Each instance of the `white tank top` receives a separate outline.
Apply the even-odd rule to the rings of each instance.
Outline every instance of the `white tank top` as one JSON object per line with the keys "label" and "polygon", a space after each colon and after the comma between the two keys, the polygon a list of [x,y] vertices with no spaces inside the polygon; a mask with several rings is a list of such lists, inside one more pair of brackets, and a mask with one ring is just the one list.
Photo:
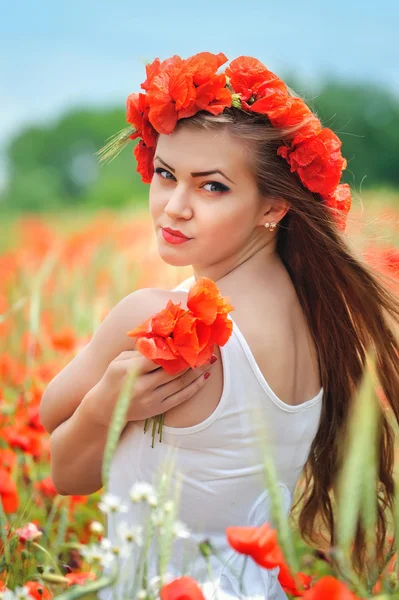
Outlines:
{"label": "white tank top", "polygon": [[[264,378],[244,337],[230,314],[233,325],[232,334],[225,346],[220,347],[223,373],[223,389],[220,401],[213,413],[204,421],[194,426],[178,428],[164,425],[162,443],[156,440],[154,448],[151,447],[151,426],[145,435],[142,429],[133,423],[125,430],[113,458],[108,489],[130,506],[129,491],[134,483],[140,481],[155,483],[168,466],[173,465],[171,485],[180,484],[179,517],[193,533],[189,540],[177,540],[168,571],[177,576],[182,574],[188,561],[193,560],[188,573],[203,583],[209,580],[208,570],[202,557],[198,558],[198,541],[210,539],[222,558],[240,574],[242,557],[231,550],[226,540],[225,529],[229,526],[247,525],[258,526],[267,521],[273,524],[270,512],[269,493],[265,484],[264,465],[259,437],[266,431],[271,457],[275,464],[280,489],[287,513],[292,505],[294,489],[309,453],[310,447],[318,428],[322,403],[323,387],[313,399],[296,406],[288,405],[279,399]],[[248,561],[244,579],[247,595],[240,594],[238,579],[213,556],[211,562],[217,581],[219,598],[261,597],[270,599],[286,597],[277,580],[278,568],[268,571],[257,567],[253,561]],[[115,521],[108,523],[108,537],[113,541],[119,517],[115,515]],[[141,519],[136,504],[128,519],[139,524]],[[126,520],[126,514],[121,513],[120,520]],[[213,591],[206,596],[213,599]]]}

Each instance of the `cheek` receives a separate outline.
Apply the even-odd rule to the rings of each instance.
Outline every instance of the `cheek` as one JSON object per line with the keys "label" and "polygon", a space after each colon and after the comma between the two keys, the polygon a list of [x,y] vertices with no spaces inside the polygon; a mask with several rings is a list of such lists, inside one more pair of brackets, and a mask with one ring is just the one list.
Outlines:
{"label": "cheek", "polygon": [[236,248],[243,244],[249,232],[247,219],[241,210],[226,210],[225,206],[220,211],[216,208],[210,213],[205,214],[200,222],[200,230],[201,244],[203,244],[205,249],[211,246],[215,250],[215,241],[217,241],[217,248],[223,253],[228,250],[233,252]]}
{"label": "cheek", "polygon": [[150,213],[153,218],[159,215],[163,211],[162,200],[162,196],[159,192],[159,190],[155,182],[150,183],[149,198],[149,207]]}

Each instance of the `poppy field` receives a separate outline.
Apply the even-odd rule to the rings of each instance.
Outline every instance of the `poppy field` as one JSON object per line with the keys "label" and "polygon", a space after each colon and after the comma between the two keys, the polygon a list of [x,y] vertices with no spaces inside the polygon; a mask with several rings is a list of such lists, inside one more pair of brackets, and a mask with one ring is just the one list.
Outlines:
{"label": "poppy field", "polygon": [[[89,496],[62,496],[57,494],[50,476],[50,437],[40,422],[39,409],[42,394],[50,381],[88,342],[102,320],[121,299],[136,289],[146,287],[174,288],[193,273],[190,266],[177,269],[166,264],[159,257],[151,220],[145,210],[125,209],[119,211],[83,212],[69,210],[59,215],[27,215],[3,221],[0,246],[0,597],[5,600],[95,597],[98,592],[114,584],[117,576],[119,561],[134,552],[134,580],[127,597],[145,600],[201,600],[206,592],[188,574],[172,581],[167,575],[167,549],[173,541],[190,535],[165,492],[164,481],[156,488],[142,482],[131,488],[132,504],[146,504],[149,522],[140,529],[127,526],[120,533],[120,547],[112,547],[106,538],[105,517],[109,512],[124,510],[118,500],[103,490]],[[399,528],[399,501],[387,542],[386,566],[382,573],[371,567],[367,581],[361,581],[351,569],[348,562],[356,518],[361,514],[369,528],[371,549],[375,508],[374,455],[368,450],[376,433],[376,406],[382,399],[371,357],[358,400],[354,404],[353,421],[364,435],[357,435],[353,426],[347,441],[348,460],[342,473],[339,485],[350,512],[337,505],[337,543],[334,549],[310,548],[300,539],[295,527],[295,513],[288,520],[279,508],[279,498],[273,494],[274,527],[267,523],[256,530],[233,522],[225,533],[232,548],[268,570],[278,568],[278,579],[288,597],[347,599],[399,597],[399,564],[394,540]],[[386,194],[368,191],[361,204],[355,200],[348,222],[347,232],[355,252],[375,268],[393,290],[399,294],[399,193]],[[155,536],[165,553],[159,561],[162,568],[155,579],[146,578],[146,549],[151,536]],[[205,540],[199,549],[205,561],[212,551],[212,540]],[[273,486],[274,469],[265,456],[265,469]],[[110,427],[111,449],[116,445],[115,428]],[[357,486],[359,473],[364,474],[364,484]]]}

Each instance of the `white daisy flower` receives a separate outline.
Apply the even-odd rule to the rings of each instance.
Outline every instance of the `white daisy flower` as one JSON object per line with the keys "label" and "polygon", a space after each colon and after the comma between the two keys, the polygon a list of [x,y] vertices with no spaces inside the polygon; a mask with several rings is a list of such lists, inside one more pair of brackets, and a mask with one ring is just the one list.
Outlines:
{"label": "white daisy flower", "polygon": [[118,545],[113,545],[109,551],[106,551],[107,554],[107,552],[111,553],[115,556],[121,556],[123,553],[121,547],[117,546]]}
{"label": "white daisy flower", "polygon": [[139,546],[143,545],[143,526],[130,526],[125,520],[119,523],[117,528],[120,539],[125,543],[130,544],[135,544]]}
{"label": "white daisy flower", "polygon": [[116,555],[109,551],[105,551],[107,552],[104,552],[101,558],[100,565],[106,569],[111,569],[115,565],[116,559]]}
{"label": "white daisy flower", "polygon": [[174,506],[175,506],[173,501],[169,500],[170,501],[165,502],[163,506],[163,511],[164,509],[165,513],[170,513],[174,510]]}
{"label": "white daisy flower", "polygon": [[127,506],[121,502],[120,498],[113,494],[109,493],[105,493],[102,498],[97,507],[105,514],[123,512],[127,512]]}
{"label": "white daisy flower", "polygon": [[185,539],[189,538],[191,534],[189,530],[184,523],[178,520],[177,520],[173,523],[172,530],[173,534],[176,538]]}
{"label": "white daisy flower", "polygon": [[16,596],[15,596],[13,591],[11,590],[5,590],[7,591],[0,592],[0,596],[1,600],[15,600]]}
{"label": "white daisy flower", "polygon": [[15,600],[32,600],[32,597],[30,593],[28,588],[24,586],[23,587],[19,586],[15,586],[14,594]]}
{"label": "white daisy flower", "polygon": [[132,487],[130,491],[130,495],[132,502],[137,503],[142,501],[146,501],[152,506],[157,506],[157,498],[154,487],[148,483],[144,482],[136,482]]}
{"label": "white daisy flower", "polygon": [[112,542],[107,538],[102,538],[99,544],[101,551],[109,551],[112,547]]}
{"label": "white daisy flower", "polygon": [[90,524],[90,531],[95,534],[102,535],[104,532],[104,528],[102,524],[98,521],[92,521]]}
{"label": "white daisy flower", "polygon": [[104,553],[102,549],[99,545],[95,544],[91,544],[82,548],[80,551],[84,559],[90,564],[95,562],[99,563],[102,558]]}
{"label": "white daisy flower", "polygon": [[150,495],[148,495],[147,500],[148,504],[152,507],[154,508],[158,506],[158,500],[156,495],[154,494]]}
{"label": "white daisy flower", "polygon": [[152,524],[156,527],[160,527],[164,524],[165,518],[165,514],[163,510],[162,509],[158,509],[151,514],[151,520]]}

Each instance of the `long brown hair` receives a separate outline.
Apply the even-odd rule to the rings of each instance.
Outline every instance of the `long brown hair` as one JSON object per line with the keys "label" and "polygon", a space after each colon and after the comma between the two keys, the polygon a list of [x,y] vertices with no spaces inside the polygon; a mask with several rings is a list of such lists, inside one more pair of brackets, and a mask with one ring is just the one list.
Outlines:
{"label": "long brown hair", "polygon": [[[399,342],[392,328],[399,324],[399,300],[380,276],[350,249],[345,237],[337,227],[332,214],[319,196],[304,188],[296,175],[291,173],[287,162],[277,155],[277,149],[283,142],[284,136],[294,130],[279,130],[271,126],[264,115],[249,114],[232,107],[217,116],[202,111],[191,117],[178,121],[177,127],[205,128],[209,130],[226,129],[241,143],[247,144],[251,170],[256,180],[260,194],[272,198],[285,198],[292,206],[279,225],[277,251],[292,280],[318,350],[320,374],[324,393],[320,424],[304,469],[304,490],[294,508],[301,502],[298,525],[303,538],[312,545],[320,545],[321,539],[332,548],[336,538],[332,494],[340,464],[339,444],[342,432],[347,424],[352,399],[361,382],[366,366],[366,353],[371,347],[375,349],[380,383],[395,420],[399,423]],[[393,510],[394,496],[393,468],[394,464],[394,433],[389,421],[383,412],[379,448],[379,479],[378,516],[376,538],[377,563],[380,568],[384,564],[388,522],[386,508]],[[353,567],[359,575],[363,575],[366,555],[364,531],[359,523],[352,555]]]}

